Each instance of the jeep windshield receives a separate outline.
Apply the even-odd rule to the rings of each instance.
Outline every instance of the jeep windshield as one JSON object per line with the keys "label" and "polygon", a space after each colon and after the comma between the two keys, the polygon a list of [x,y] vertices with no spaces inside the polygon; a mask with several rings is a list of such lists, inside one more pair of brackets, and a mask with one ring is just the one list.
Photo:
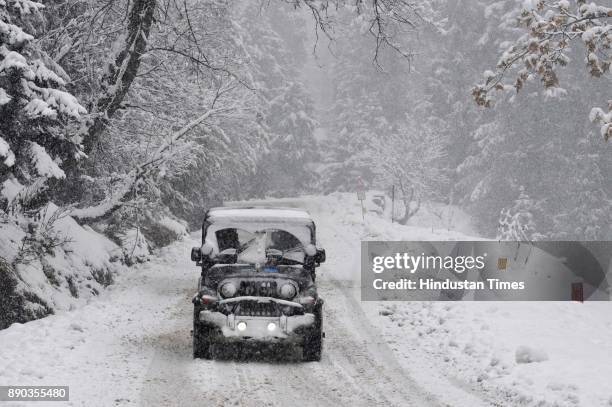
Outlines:
{"label": "jeep windshield", "polygon": [[240,228],[230,228],[226,227],[218,230],[209,230],[206,240],[212,244],[214,257],[222,263],[231,264],[290,265],[300,265],[304,263],[305,255],[305,246],[297,236],[285,230],[273,228],[258,230],[247,230]]}

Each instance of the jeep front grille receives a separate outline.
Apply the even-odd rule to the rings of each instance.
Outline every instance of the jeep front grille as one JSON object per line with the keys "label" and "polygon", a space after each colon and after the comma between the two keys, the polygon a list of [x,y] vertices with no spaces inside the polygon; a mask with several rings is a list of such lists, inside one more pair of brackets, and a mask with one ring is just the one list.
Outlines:
{"label": "jeep front grille", "polygon": [[241,281],[238,291],[238,296],[250,296],[273,297],[277,297],[277,281],[263,280],[265,281]]}
{"label": "jeep front grille", "polygon": [[233,313],[238,316],[250,316],[273,317],[279,317],[282,313],[278,304],[271,302],[261,302],[244,300],[236,304]]}

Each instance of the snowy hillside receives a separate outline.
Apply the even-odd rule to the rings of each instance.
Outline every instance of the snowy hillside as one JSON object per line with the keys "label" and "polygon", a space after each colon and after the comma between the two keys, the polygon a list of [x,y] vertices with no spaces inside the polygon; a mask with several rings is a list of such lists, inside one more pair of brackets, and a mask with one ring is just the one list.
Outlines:
{"label": "snowy hillside", "polygon": [[[70,310],[85,305],[112,283],[117,275],[128,270],[127,265],[147,261],[154,243],[147,240],[139,228],[130,229],[117,235],[115,241],[87,225],[80,225],[72,216],[50,203],[38,212],[35,225],[23,216],[0,224],[0,298],[0,330],[14,322],[24,322],[60,311]],[[166,215],[150,226],[156,227],[152,231],[162,236],[158,241],[166,244],[182,238],[187,234],[186,225]]]}
{"label": "snowy hillside", "polygon": [[3,314],[0,318],[0,329],[15,321],[26,321],[44,316],[57,311],[64,311],[86,304],[112,283],[115,275],[124,269],[122,262],[123,257],[121,248],[110,240],[87,226],[81,226],[74,219],[59,212],[57,207],[50,203],[41,213],[34,233],[26,233],[29,224],[16,224],[9,222],[0,224],[0,258],[4,260],[0,265],[3,269],[1,289],[3,299],[2,308]]}

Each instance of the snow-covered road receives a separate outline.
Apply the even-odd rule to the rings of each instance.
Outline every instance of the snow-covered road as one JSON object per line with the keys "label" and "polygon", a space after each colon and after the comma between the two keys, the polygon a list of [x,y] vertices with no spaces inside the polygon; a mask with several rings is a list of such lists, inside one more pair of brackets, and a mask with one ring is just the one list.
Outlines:
{"label": "snow-covered road", "polygon": [[[189,249],[198,243],[196,234],[159,251],[153,258],[118,277],[116,283],[82,307],[25,324],[15,324],[0,332],[0,385],[70,385],[70,406],[177,406],[226,405],[387,406],[537,406],[541,407],[612,406],[612,390],[608,384],[612,373],[612,318],[608,303],[496,303],[360,302],[359,280],[360,240],[469,240],[470,229],[465,216],[454,211],[453,220],[436,224],[437,215],[428,219],[424,210],[411,226],[390,225],[388,219],[369,212],[364,223],[358,203],[351,194],[334,194],[327,196],[275,201],[276,205],[305,207],[315,218],[320,245],[326,249],[328,261],[317,271],[320,294],[325,298],[324,329],[326,333],[322,362],[302,363],[293,349],[244,349],[215,361],[193,360],[191,351],[192,303],[199,271],[189,260]],[[546,356],[536,363],[518,363],[515,358],[516,351],[528,348]]]}
{"label": "snow-covered road", "polygon": [[376,405],[428,406],[451,405],[482,405],[478,398],[448,382],[442,397],[416,381],[396,358],[385,339],[367,318],[366,304],[359,301],[359,237],[354,235],[356,223],[330,221],[339,214],[321,212],[321,208],[310,208],[316,220],[321,243],[328,251],[328,261],[320,270],[320,293],[326,299],[324,355],[321,362],[304,363],[298,360],[294,350],[265,349],[258,353],[246,348],[240,354],[214,361],[194,360],[191,355],[192,298],[199,272],[188,259],[190,247],[197,244],[197,234],[160,251],[152,261],[139,266],[118,279],[117,283],[85,307],[22,325],[16,324],[0,333],[0,384],[21,385],[70,385],[70,402],[66,405],[83,406],[187,406],[206,405],[283,406],[293,404],[318,406],[331,405],[369,406]]}
{"label": "snow-covered road", "polygon": [[325,281],[320,288],[327,301],[325,316],[326,329],[325,354],[321,363],[302,363],[291,349],[280,352],[274,349],[265,349],[253,355],[253,349],[244,349],[237,355],[227,355],[227,360],[208,361],[192,359],[189,331],[191,322],[191,308],[186,293],[176,305],[176,311],[168,319],[169,329],[159,335],[154,341],[155,352],[144,376],[144,384],[140,394],[140,402],[144,405],[198,405],[203,402],[208,405],[238,405],[251,406],[272,405],[285,406],[298,402],[302,405],[322,406],[331,405],[394,405],[435,406],[440,405],[435,398],[416,385],[395,360],[390,349],[369,323],[355,300],[351,296],[352,290]]}

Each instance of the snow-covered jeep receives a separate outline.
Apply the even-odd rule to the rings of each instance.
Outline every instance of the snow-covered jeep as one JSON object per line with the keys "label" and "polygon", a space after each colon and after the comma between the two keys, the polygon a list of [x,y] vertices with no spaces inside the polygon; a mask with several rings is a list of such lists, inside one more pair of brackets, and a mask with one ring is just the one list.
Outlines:
{"label": "snow-covered jeep", "polygon": [[301,346],[304,361],[320,361],[322,346],[323,301],[318,295],[315,283],[315,268],[325,261],[325,251],[316,247],[315,223],[307,212],[299,209],[258,207],[242,208],[223,207],[210,209],[206,214],[202,228],[202,246],[192,248],[191,257],[202,270],[198,285],[198,292],[193,299],[194,308],[193,357],[211,359],[217,345],[241,342],[282,342]]}

